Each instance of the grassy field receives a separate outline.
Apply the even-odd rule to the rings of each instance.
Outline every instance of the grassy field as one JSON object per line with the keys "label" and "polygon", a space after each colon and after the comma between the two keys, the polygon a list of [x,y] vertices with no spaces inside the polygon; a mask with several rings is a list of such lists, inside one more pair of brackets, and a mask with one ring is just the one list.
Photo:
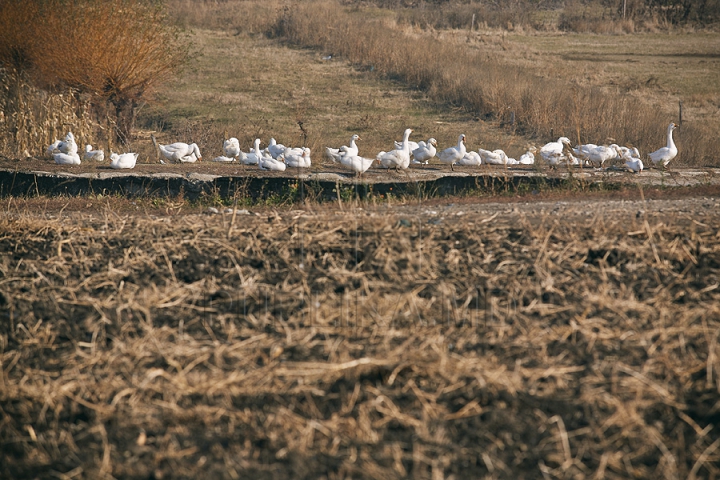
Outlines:
{"label": "grassy field", "polygon": [[[459,132],[467,133],[469,147],[504,148],[512,157],[521,154],[529,143],[542,144],[563,134],[577,140],[603,143],[610,139],[639,146],[644,153],[664,144],[665,123],[678,120],[678,102],[683,101],[683,128],[676,135],[682,153],[676,162],[711,166],[715,161],[712,133],[720,126],[718,103],[720,61],[715,53],[720,42],[720,34],[715,32],[621,35],[566,34],[493,30],[426,30],[395,24],[393,11],[371,8],[344,11],[327,1],[315,17],[301,8],[293,15],[310,20],[311,33],[292,28],[278,40],[316,47],[310,50],[288,48],[278,41],[266,39],[260,32],[275,32],[271,18],[282,18],[282,10],[249,11],[249,2],[234,14],[225,9],[224,23],[204,12],[194,24],[194,39],[202,55],[161,93],[161,101],[142,113],[145,127],[157,129],[170,126],[172,136],[196,137],[217,149],[224,135],[219,129],[227,127],[248,146],[256,135],[274,136],[287,143],[307,142],[311,148],[343,144],[351,133],[365,134],[366,156],[385,149],[408,126],[415,128],[415,140],[435,136],[444,147],[454,144]],[[451,58],[462,52],[462,61],[479,66],[463,66],[453,78],[430,80],[416,66],[397,67],[404,62],[423,62],[422,52],[411,51],[413,42],[437,56]],[[265,27],[245,28],[239,13],[263,20]],[[507,127],[511,111],[517,111],[520,130]],[[336,19],[335,27],[321,34],[326,15]],[[459,84],[459,77],[478,77],[479,82]],[[296,123],[303,120],[307,140]],[[465,102],[469,97],[482,98],[472,105]],[[320,59],[327,54],[335,54],[329,63]],[[333,37],[333,31],[357,32]],[[459,90],[455,93],[442,93],[442,88]],[[396,57],[401,51],[414,58]],[[438,63],[436,70],[452,66]]]}
{"label": "grassy field", "polygon": [[[480,122],[469,113],[434,103],[421,92],[396,81],[379,78],[367,70],[354,68],[344,59],[322,60],[329,52],[283,46],[280,42],[255,35],[237,35],[217,30],[195,30],[193,39],[203,54],[181,75],[169,83],[155,102],[142,112],[143,128],[163,132],[157,136],[162,141],[196,141],[209,158],[220,154],[225,132],[240,139],[243,150],[248,151],[254,139],[260,137],[265,147],[271,136],[283,144],[297,146],[306,143],[315,152],[315,161],[322,161],[324,147],[346,145],[353,134],[359,134],[361,154],[372,158],[379,151],[394,148],[393,140],[401,140],[405,128],[413,128],[413,140],[435,137],[444,148],[456,144],[459,133],[467,133],[469,146],[505,147],[509,154],[519,155],[525,152],[527,140],[495,125]],[[151,154],[149,134],[140,132],[136,145]],[[298,121],[303,121],[307,139],[299,127]]]}
{"label": "grassy field", "polygon": [[[629,35],[600,35],[578,34],[556,35],[507,35],[508,42],[520,44],[529,49],[530,55],[526,55],[518,62],[537,62],[539,56],[544,66],[561,60],[566,65],[560,69],[564,72],[573,72],[577,81],[590,84],[616,86],[635,95],[644,97],[673,114],[678,114],[678,101],[683,101],[683,121],[706,122],[720,126],[720,54],[720,33],[715,32],[671,33],[652,33]],[[509,61],[518,61],[517,57],[508,56]]]}

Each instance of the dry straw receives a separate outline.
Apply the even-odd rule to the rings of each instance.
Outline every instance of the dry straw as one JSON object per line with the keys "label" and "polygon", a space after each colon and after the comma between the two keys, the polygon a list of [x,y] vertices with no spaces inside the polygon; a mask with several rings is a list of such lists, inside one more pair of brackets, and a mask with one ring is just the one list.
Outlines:
{"label": "dry straw", "polygon": [[514,212],[508,207],[454,207],[441,216],[397,206],[403,213],[345,203],[343,213],[308,205],[301,211],[231,216],[125,215],[109,207],[102,211],[28,213],[23,201],[11,200],[0,218],[0,248],[0,353],[0,475],[10,478],[34,476],[244,478],[351,477],[362,478],[433,477],[705,478],[719,475],[717,418],[720,317],[719,215],[699,200],[682,211],[641,214],[617,202],[587,216],[587,206],[544,204]]}

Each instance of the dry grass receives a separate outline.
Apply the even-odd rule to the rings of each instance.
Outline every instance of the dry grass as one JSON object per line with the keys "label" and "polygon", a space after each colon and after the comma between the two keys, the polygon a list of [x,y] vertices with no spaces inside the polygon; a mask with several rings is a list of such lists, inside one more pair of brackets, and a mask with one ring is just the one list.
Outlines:
{"label": "dry grass", "polygon": [[719,475],[718,431],[720,302],[720,217],[716,198],[682,202],[541,203],[530,205],[395,205],[392,209],[343,204],[341,211],[310,206],[292,211],[261,210],[256,216],[128,215],[107,207],[98,211],[27,210],[20,201],[6,201],[0,221],[0,359],[0,456],[3,477],[306,478],[518,478],[522,477],[603,478],[708,478]]}
{"label": "dry grass", "polygon": [[15,158],[22,158],[27,156],[42,157],[47,146],[57,139],[63,139],[68,131],[72,131],[80,142],[97,144],[97,124],[93,119],[89,103],[75,96],[71,90],[60,93],[50,93],[33,86],[20,75],[7,74],[0,77],[0,88],[8,94],[0,96],[2,111],[0,118],[0,152]]}
{"label": "dry grass", "polygon": [[[478,121],[466,112],[444,108],[429,100],[425,94],[396,81],[379,78],[372,72],[355,68],[343,60],[322,61],[322,57],[330,52],[283,46],[275,40],[259,36],[198,29],[193,34],[194,43],[203,53],[188,70],[168,83],[153,104],[147,106],[140,114],[140,129],[133,146],[143,154],[155,159],[147,130],[153,130],[161,141],[196,141],[206,157],[219,155],[225,134],[239,138],[243,150],[248,151],[254,139],[260,137],[264,147],[272,136],[285,145],[299,146],[304,143],[312,148],[314,164],[323,162],[323,147],[345,145],[356,132],[363,138],[358,144],[363,155],[370,156],[393,147],[392,140],[401,140],[402,133],[409,125],[414,131],[412,138],[418,140],[434,137],[445,147],[456,144],[459,129],[468,135],[468,145],[502,145],[512,156],[524,153],[527,141],[521,137],[512,135],[509,129]],[[300,130],[297,121],[302,121],[308,137]]]}
{"label": "dry grass", "polygon": [[[529,142],[542,143],[566,134],[576,142],[605,143],[610,137],[616,142],[637,146],[642,152],[653,151],[664,143],[663,133],[668,122],[677,120],[679,99],[684,101],[684,126],[677,136],[681,152],[677,164],[708,165],[716,164],[716,92],[714,48],[717,34],[678,35],[564,36],[516,32],[510,35],[494,30],[420,30],[396,23],[394,10],[355,6],[346,10],[334,2],[308,2],[290,7],[283,2],[263,3],[262,15],[253,16],[252,2],[227,2],[219,4],[218,17],[233,25],[242,25],[238,14],[231,14],[230,4],[236,4],[248,25],[273,25],[264,30],[316,51],[318,56],[330,53],[354,66],[357,71],[337,69],[299,67],[301,71],[323,77],[337,85],[347,85],[350,80],[343,73],[356,77],[358,72],[367,72],[363,82],[376,76],[406,85],[413,91],[427,96],[426,112],[411,112],[398,107],[398,115],[387,115],[379,105],[377,117],[369,110],[359,125],[350,125],[343,109],[321,113],[325,132],[315,129],[319,144],[343,142],[345,136],[333,127],[343,124],[349,132],[368,124],[386,139],[393,138],[407,125],[416,127],[429,117],[444,113],[444,120],[456,123],[454,132],[423,127],[419,137],[434,135],[443,143],[453,144],[459,130],[469,134],[469,147],[502,148],[518,156]],[[254,97],[241,98],[225,112],[213,111],[214,118],[230,117],[232,109],[244,108],[246,115],[234,114],[236,124],[244,124],[240,133],[249,138],[247,123],[271,122],[268,118],[251,111],[258,103],[275,112],[272,121],[281,136],[298,135],[296,125],[284,126],[280,119],[294,116],[284,108],[272,108],[278,98],[307,85],[303,93],[315,104],[334,98],[339,105],[354,93],[346,88],[329,89],[321,83],[280,71],[271,48],[265,54],[252,49],[241,53],[253,59],[250,70],[234,67],[239,79],[253,78],[260,91],[250,85],[237,87],[242,91],[253,91]],[[208,95],[190,108],[199,114],[212,106],[214,99]],[[201,71],[215,71],[211,64],[226,65],[209,52]],[[204,3],[204,13],[198,15],[195,25],[212,18],[213,7]],[[232,85],[235,81],[218,72],[210,75],[209,84],[215,78]],[[456,112],[482,120],[475,128]],[[319,111],[307,110],[308,125],[321,116]],[[222,40],[247,50],[248,42]],[[507,125],[513,111],[518,122],[515,129]],[[387,142],[373,145],[370,152],[387,148]],[[204,83],[198,74],[184,84]],[[372,86],[385,89],[397,87],[379,82]],[[348,105],[350,116],[359,109]],[[652,48],[652,57],[641,54]],[[659,63],[668,67],[656,71]],[[207,33],[199,30],[198,40]],[[275,24],[268,21],[275,14]]]}

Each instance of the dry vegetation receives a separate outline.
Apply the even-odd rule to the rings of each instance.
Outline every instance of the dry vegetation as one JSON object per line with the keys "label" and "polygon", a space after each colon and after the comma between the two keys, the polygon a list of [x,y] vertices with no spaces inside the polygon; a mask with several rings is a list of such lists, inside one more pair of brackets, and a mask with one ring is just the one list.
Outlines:
{"label": "dry vegetation", "polygon": [[87,0],[73,1],[51,0],[40,2],[3,2],[0,6],[0,79],[5,87],[0,98],[3,104],[4,120],[0,125],[0,135],[5,141],[3,147],[17,155],[25,149],[39,151],[52,142],[58,128],[56,117],[63,117],[61,138],[71,129],[80,134],[93,134],[95,144],[103,141],[128,143],[134,125],[136,112],[153,88],[182,67],[187,58],[187,46],[176,30],[165,22],[165,14],[161,3],[142,0]]}
{"label": "dry vegetation", "polygon": [[[553,55],[562,51],[562,46],[541,55],[530,46],[535,40],[562,37],[540,37],[518,16],[522,29],[502,21],[486,23],[491,12],[508,14],[520,9],[530,16],[556,13],[560,10],[536,10],[516,1],[508,9],[450,2],[437,9],[429,3],[409,9],[385,1],[395,9],[382,9],[352,2],[345,6],[328,0],[293,4],[282,0],[265,2],[232,0],[217,2],[169,1],[172,25],[201,29],[193,36],[202,55],[180,77],[159,76],[172,81],[150,108],[140,109],[145,129],[166,129],[167,140],[193,141],[217,151],[226,130],[242,139],[246,149],[255,135],[275,136],[316,147],[346,141],[347,133],[372,130],[386,140],[378,149],[386,149],[390,138],[396,138],[403,128],[399,123],[412,124],[421,137],[446,135],[420,124],[426,119],[457,122],[457,126],[483,140],[482,147],[511,149],[511,155],[519,155],[528,143],[543,143],[564,134],[577,142],[605,143],[610,137],[616,142],[638,146],[643,153],[662,145],[665,124],[677,118],[677,100],[685,100],[686,113],[678,141],[682,150],[676,164],[715,165],[718,147],[717,88],[710,88],[716,64],[712,36],[703,50],[692,51],[693,69],[672,59],[682,57],[688,43],[677,35],[678,48],[649,59],[653,62],[666,62],[659,73],[639,74],[631,68],[637,58],[623,53],[610,69],[605,58],[592,58],[580,66],[571,52],[558,61]],[[25,115],[26,120],[7,115],[3,149],[9,155],[39,154],[58,129],[81,129],[73,115],[95,108],[84,96],[70,95],[72,106],[63,111],[63,125],[42,120],[42,115]],[[335,72],[322,82],[329,69],[299,67],[272,61],[252,63],[246,58],[270,54],[262,34],[335,55],[346,77]],[[381,91],[404,86],[414,97],[425,97],[424,112],[397,111],[401,116],[367,112],[377,105],[376,98],[360,98],[361,107],[354,105],[353,92],[343,86],[362,76],[365,83]],[[413,22],[402,15],[472,18],[471,9],[486,8],[489,12],[479,11],[471,33],[463,23]],[[566,15],[580,9],[586,18],[608,18],[618,13],[610,7],[599,8],[592,3],[565,5]],[[128,140],[128,146],[152,159],[148,134],[142,132]],[[646,48],[643,40],[630,35],[624,53]],[[177,92],[191,84],[202,96],[183,99]],[[127,122],[133,121],[139,103],[133,101],[124,111]],[[81,87],[93,92],[103,75],[93,70],[90,84]],[[92,43],[95,51],[113,51],[117,48],[105,41]],[[74,37],[57,43],[85,50],[84,43]],[[315,110],[316,103],[338,103],[333,112]],[[74,65],[92,64],[92,54],[75,57]],[[61,55],[54,55],[55,61],[45,72],[60,72]],[[470,132],[461,122],[479,119],[477,132]],[[487,30],[494,24],[514,32],[512,40],[499,30]],[[637,18],[638,2],[629,2],[629,17]],[[64,76],[61,83],[78,85],[77,76]],[[88,143],[104,136],[96,128]],[[280,60],[297,61],[298,57],[281,54]],[[458,132],[447,133],[448,142],[453,144]],[[144,41],[143,45],[168,43],[157,37],[156,42]],[[153,10],[155,23],[160,23],[160,10]],[[34,130],[18,141],[13,139],[27,130]],[[518,123],[509,128],[510,113]],[[13,38],[14,30],[8,27],[6,37]],[[698,83],[708,87],[696,94]],[[278,111],[276,99],[286,104]],[[42,103],[36,95],[34,110]],[[437,30],[453,26],[463,30]],[[666,75],[666,70],[684,75]],[[281,115],[291,121],[276,121]],[[258,104],[264,111],[252,111]]]}
{"label": "dry vegetation", "polygon": [[[536,201],[526,204],[392,200],[382,204],[296,204],[291,211],[253,208],[252,214],[205,215],[182,198],[121,200],[98,195],[79,199],[5,199],[0,216],[0,477],[5,478],[541,478],[717,478],[720,464],[720,191],[708,185],[705,199],[613,201],[606,195],[590,201]],[[326,3],[296,3],[291,16],[280,1],[176,2],[173,12],[179,25],[217,29],[196,33],[211,51],[161,94],[172,113],[147,109],[146,126],[212,148],[229,129],[246,143],[254,134],[300,142],[302,119],[314,149],[358,130],[386,140],[395,138],[409,120],[422,136],[476,126],[477,139],[510,108],[517,112],[519,132],[536,139],[569,132],[601,141],[605,135],[648,149],[670,116],[627,94],[616,100],[594,85],[566,81],[576,74],[536,76],[519,61],[510,68],[472,36],[462,47],[456,34],[440,34],[399,26],[392,12]],[[70,124],[75,131],[88,121],[82,97],[28,91],[25,85],[15,101],[35,103],[23,113],[29,138],[2,135],[3,152],[21,145],[37,152]],[[681,127],[683,163],[711,163],[716,140],[694,119]],[[240,80],[233,84],[218,74],[209,84],[196,81],[213,66]],[[275,39],[255,38],[267,33],[318,52],[281,49]],[[272,53],[282,56],[280,65],[245,64]],[[518,148],[526,140],[505,128],[502,139]],[[443,58],[462,65],[461,75],[448,75]],[[322,62],[319,52],[343,57],[350,64]],[[177,106],[188,93],[195,96],[184,111]],[[217,63],[224,45],[231,63]],[[290,62],[299,58],[308,64],[292,71]],[[502,42],[488,41],[487,48],[503,50]],[[209,114],[217,104],[225,116]]]}
{"label": "dry vegetation", "polygon": [[412,205],[371,208],[354,204],[280,212],[258,210],[256,215],[179,215],[184,203],[168,204],[163,215],[128,215],[101,201],[106,207],[38,208],[37,201],[6,201],[0,221],[0,474],[5,478],[556,478],[712,478],[720,474],[720,381],[720,262],[720,209],[715,197],[678,203],[664,201],[580,203]]}
{"label": "dry vegetation", "polygon": [[[595,43],[594,38],[536,34],[515,29],[511,36],[497,30],[436,30],[430,25],[423,25],[426,30],[408,27],[399,12],[359,5],[344,8],[335,2],[306,2],[295,4],[263,2],[261,11],[253,2],[228,2],[206,8],[193,16],[186,2],[177,2],[173,10],[178,19],[198,28],[219,27],[239,35],[263,30],[292,43],[349,61],[358,71],[404,84],[434,102],[431,112],[418,116],[405,113],[409,125],[438,111],[466,113],[497,132],[512,133],[518,145],[508,145],[508,139],[483,130],[483,147],[523,148],[528,142],[543,143],[564,133],[576,142],[604,143],[610,138],[617,142],[634,145],[644,152],[653,150],[663,143],[664,126],[678,117],[678,100],[684,100],[683,130],[677,134],[682,151],[677,164],[715,165],[718,127],[715,46],[718,38],[713,34],[673,35],[666,38],[625,35],[615,42],[612,58],[587,49],[567,47],[581,42]],[[255,63],[248,75],[264,86],[266,77],[276,76],[277,63],[271,61]],[[269,87],[266,102],[261,95],[243,103],[272,104],[276,97],[286,95],[282,88]],[[343,109],[327,124],[349,126]],[[441,16],[444,10],[427,7],[409,10]],[[307,82],[290,78],[285,91]],[[395,124],[383,132],[386,138],[397,136]],[[350,92],[330,92],[321,88],[318,97]],[[515,128],[507,128],[512,111],[517,121]],[[236,123],[246,123],[252,115],[237,117]],[[384,123],[385,115],[379,115],[373,124]],[[652,57],[636,54],[652,49]],[[294,134],[291,130],[279,131],[280,136]],[[611,37],[595,37],[602,44]],[[535,41],[545,50],[532,48]],[[332,81],[346,82],[335,76]]]}
{"label": "dry vegetation", "polygon": [[[539,73],[533,67],[514,67],[500,57],[484,55],[483,49],[473,49],[437,39],[429,35],[407,34],[385,18],[369,19],[362,14],[350,15],[329,1],[321,10],[311,5],[294,8],[281,19],[279,33],[294,43],[319,48],[346,56],[351,62],[372,68],[385,75],[398,77],[408,84],[428,92],[429,96],[438,101],[461,107],[489,119],[505,119],[508,112],[515,112],[520,132],[532,137],[552,132],[563,132],[577,142],[586,142],[589,137],[600,143],[610,137],[621,143],[634,145],[644,152],[655,149],[658,127],[675,118],[675,106],[669,111],[616,89],[609,89],[594,85],[581,85],[570,81],[575,73],[563,74],[564,65],[560,62],[545,73]],[[698,122],[684,124],[683,140],[687,143],[683,153],[683,161],[694,165],[714,162],[718,148],[715,125]],[[333,24],[333,29],[322,27]]]}

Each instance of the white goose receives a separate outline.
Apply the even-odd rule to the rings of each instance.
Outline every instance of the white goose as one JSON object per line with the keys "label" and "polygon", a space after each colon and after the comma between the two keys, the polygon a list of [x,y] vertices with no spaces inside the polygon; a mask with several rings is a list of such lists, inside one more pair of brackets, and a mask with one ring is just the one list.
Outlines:
{"label": "white goose", "polygon": [[653,152],[648,154],[651,161],[652,161],[656,168],[660,166],[665,169],[669,162],[677,156],[678,150],[673,140],[672,133],[676,126],[674,123],[670,123],[667,129],[667,145]]}
{"label": "white goose", "polygon": [[613,144],[609,146],[602,145],[591,147],[591,146],[581,150],[580,157],[586,160],[596,167],[602,167],[605,162],[613,159],[618,156],[618,145]]}
{"label": "white goose", "polygon": [[566,162],[573,163],[578,162],[569,151],[570,141],[567,137],[561,137],[555,142],[550,142],[541,147],[539,153],[545,162],[552,166],[556,166],[564,161]]}
{"label": "white goose", "polygon": [[282,152],[280,153],[277,159],[272,157],[272,155],[263,155],[260,159],[258,165],[261,170],[276,171],[286,171],[286,165],[283,160],[284,160]]}
{"label": "white goose", "polygon": [[84,160],[87,161],[92,161],[92,160],[100,162],[104,161],[104,151],[101,149],[93,150],[91,145],[87,144],[85,148]]}
{"label": "white goose", "polygon": [[519,163],[525,165],[530,165],[534,164],[535,160],[534,153],[538,150],[533,146],[529,148],[527,152],[522,155],[519,160]]}
{"label": "white goose", "polygon": [[402,144],[402,148],[393,150],[386,152],[382,151],[377,154],[376,158],[384,168],[407,169],[410,163],[410,158],[409,137],[413,130],[409,128],[405,130]]}
{"label": "white goose", "polygon": [[438,156],[438,158],[441,162],[450,164],[453,171],[454,171],[454,164],[463,158],[467,152],[465,144],[465,134],[460,134],[458,138],[458,142],[457,146],[448,148],[442,151]]}
{"label": "white goose", "polygon": [[585,157],[590,151],[598,146],[599,145],[589,143],[587,144],[583,144],[575,146],[572,150],[573,150],[574,155],[578,156],[579,157]]}
{"label": "white goose", "polygon": [[625,161],[625,167],[632,172],[639,173],[643,171],[644,166],[640,157],[640,153],[637,148],[616,147],[617,152],[621,159]]}
{"label": "white goose", "polygon": [[343,154],[342,149],[345,149],[344,152],[349,155],[355,156],[359,155],[359,149],[356,144],[356,140],[361,140],[360,135],[355,134],[351,137],[350,146],[343,146],[337,149],[329,147],[326,147],[326,155],[334,162],[338,162]]}
{"label": "white goose", "polygon": [[46,155],[51,158],[53,158],[53,154],[59,152],[59,145],[63,142],[59,141],[61,140],[55,139],[53,143],[47,147],[46,151]]}
{"label": "white goose", "polygon": [[482,159],[484,164],[493,165],[505,165],[507,162],[507,157],[504,151],[500,149],[498,149],[491,151],[480,148],[479,147],[478,152]]}
{"label": "white goose", "polygon": [[242,163],[248,165],[258,165],[260,160],[263,156],[259,146],[261,142],[259,138],[256,138],[254,142],[254,148],[252,148],[250,152],[244,155],[244,158],[240,158]]}
{"label": "white goose", "polygon": [[124,153],[119,155],[111,151],[110,159],[111,159],[110,167],[114,169],[131,169],[135,167],[138,156],[138,153]]}
{"label": "white goose", "polygon": [[71,165],[77,165],[81,164],[80,156],[76,153],[65,153],[60,152],[52,154],[56,164]]}
{"label": "white goose", "polygon": [[172,162],[193,163],[203,158],[196,143],[189,144],[180,142],[167,145],[158,144],[153,134],[151,136],[153,142],[157,147],[163,157]]}
{"label": "white goose", "polygon": [[272,137],[270,140],[267,148],[271,156],[275,159],[282,153],[283,153],[286,147],[285,146],[281,144],[277,144],[276,140]]}
{"label": "white goose", "polygon": [[356,173],[356,176],[362,176],[363,173],[369,169],[376,160],[374,159],[361,157],[357,155],[353,155],[347,152],[348,151],[343,151],[344,154],[340,156],[339,162],[344,166],[352,170]]}
{"label": "white goose", "polygon": [[412,164],[428,164],[430,159],[431,159],[435,156],[437,152],[436,148],[437,146],[437,142],[435,138],[429,138],[427,142],[422,141],[418,143],[418,147],[411,150],[413,158]]}
{"label": "white goose", "polygon": [[241,153],[239,141],[236,137],[232,137],[224,141],[223,146],[223,156],[233,158],[237,158]]}
{"label": "white goose", "polygon": [[299,168],[307,168],[311,167],[311,158],[310,156],[311,152],[310,148],[305,147],[299,150],[303,152],[298,155],[296,151],[288,149],[281,155],[284,159],[285,162],[288,167]]}
{"label": "white goose", "polygon": [[464,156],[461,160],[457,161],[456,165],[467,166],[477,166],[482,165],[482,158],[478,152],[472,151],[467,151]]}
{"label": "white goose", "polygon": [[56,148],[62,153],[74,155],[72,154],[77,154],[78,148],[75,138],[72,132],[68,132],[66,136],[64,141],[60,142]]}

